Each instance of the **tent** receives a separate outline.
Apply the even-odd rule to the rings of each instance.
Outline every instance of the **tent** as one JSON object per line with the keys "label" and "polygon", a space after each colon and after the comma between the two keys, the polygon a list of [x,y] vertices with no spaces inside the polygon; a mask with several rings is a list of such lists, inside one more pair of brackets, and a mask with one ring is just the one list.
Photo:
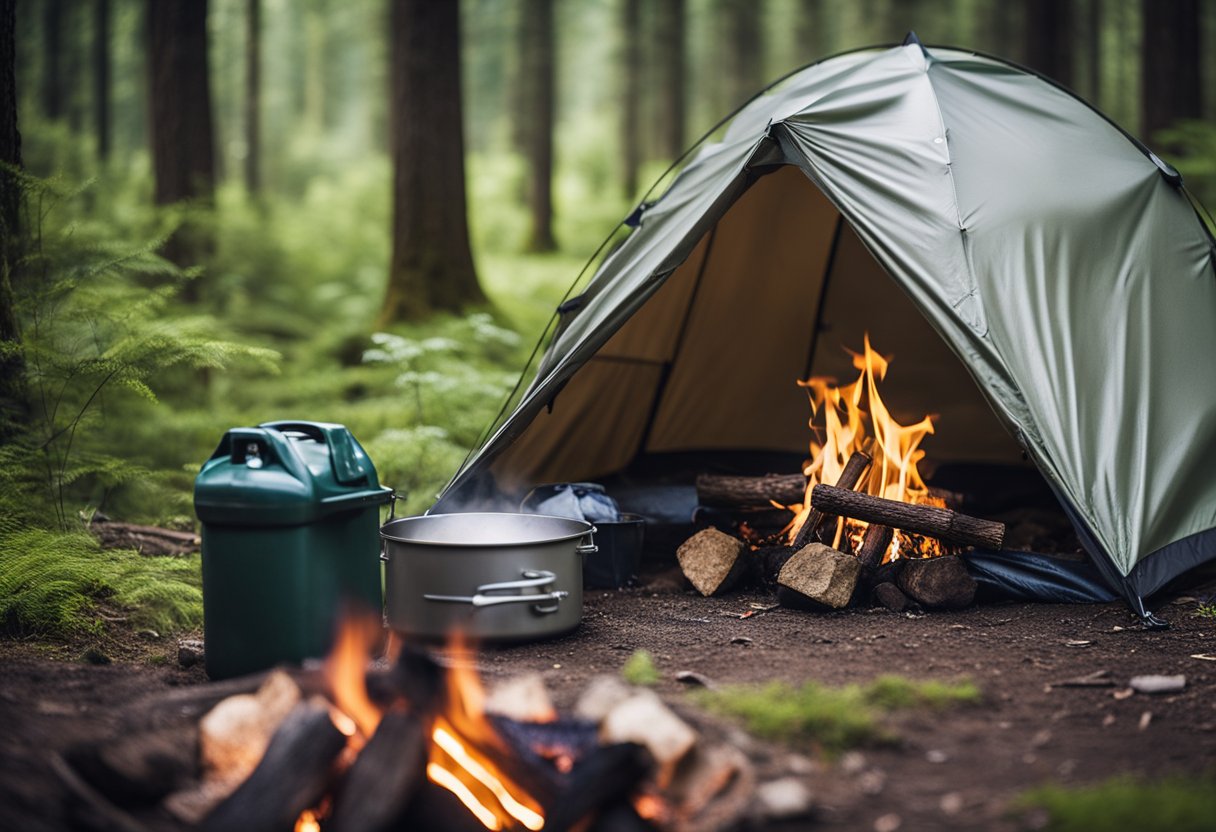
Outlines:
{"label": "tent", "polygon": [[866,329],[879,349],[895,354],[890,400],[905,399],[941,417],[931,451],[937,459],[1030,460],[1047,480],[1106,583],[1149,621],[1143,600],[1170,580],[1216,555],[1216,288],[1214,244],[1177,172],[1084,101],[1039,75],[1001,60],[955,49],[923,47],[912,35],[902,46],[851,52],[802,69],[759,94],[736,113],[715,142],[703,144],[656,201],[640,205],[626,240],[602,262],[584,292],[561,306],[559,322],[530,387],[450,483],[433,510],[452,510],[474,482],[491,474],[502,487],[607,476],[647,454],[718,449],[807,452],[807,398],[792,382],[813,372],[849,374],[840,344],[859,345]]}

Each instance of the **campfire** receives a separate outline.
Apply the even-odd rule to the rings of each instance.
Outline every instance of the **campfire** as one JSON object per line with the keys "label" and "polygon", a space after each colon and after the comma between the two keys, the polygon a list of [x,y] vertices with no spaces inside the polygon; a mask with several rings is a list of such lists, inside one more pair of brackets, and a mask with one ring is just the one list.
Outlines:
{"label": "campfire", "polygon": [[[920,443],[935,430],[931,414],[905,426],[894,418],[879,390],[892,361],[873,348],[866,334],[862,353],[852,353],[857,380],[843,387],[831,378],[815,377],[797,383],[806,390],[811,407],[810,456],[799,474],[755,477],[702,474],[696,484],[699,503],[729,521],[737,535],[726,534],[711,525],[687,540],[676,553],[686,577],[705,595],[719,594],[750,578],[776,585],[780,604],[805,609],[837,609],[868,598],[898,611],[911,605],[955,607],[971,604],[976,585],[957,556],[968,546],[1002,548],[1004,525],[957,513],[949,507],[948,495],[929,489],[917,467],[926,457]],[[776,509],[785,522],[768,534],[761,529]]]}
{"label": "campfire", "polygon": [[[926,452],[919,447],[924,438],[935,431],[931,414],[906,427],[895,420],[880,395],[879,384],[885,377],[891,360],[874,350],[866,333],[863,353],[852,352],[853,364],[860,374],[854,383],[840,388],[832,378],[816,377],[796,383],[807,389],[813,415],[808,422],[811,428],[810,457],[802,469],[807,481],[802,502],[786,506],[773,504],[793,511],[795,516],[784,534],[792,546],[813,512],[811,502],[814,487],[821,484],[840,484],[850,459],[858,452],[871,459],[868,469],[858,477],[857,492],[909,504],[947,507],[944,499],[931,493],[917,469]],[[933,557],[946,552],[938,539],[897,530],[881,558],[885,562],[901,557]],[[832,546],[839,549],[845,537],[854,551],[859,550],[869,524],[863,520],[841,517],[828,527]]]}
{"label": "campfire", "polygon": [[443,649],[422,649],[384,631],[377,616],[346,616],[324,665],[237,678],[160,697],[154,706],[165,714],[191,714],[188,725],[139,732],[72,750],[57,770],[62,780],[111,828],[259,832],[370,832],[395,829],[494,830],[688,830],[732,828],[745,817],[760,819],[784,810],[768,798],[750,758],[725,739],[721,728],[695,728],[650,689],[630,686],[616,676],[596,677],[582,690],[570,713],[558,713],[539,674],[510,677],[484,689],[472,648],[456,632]]}

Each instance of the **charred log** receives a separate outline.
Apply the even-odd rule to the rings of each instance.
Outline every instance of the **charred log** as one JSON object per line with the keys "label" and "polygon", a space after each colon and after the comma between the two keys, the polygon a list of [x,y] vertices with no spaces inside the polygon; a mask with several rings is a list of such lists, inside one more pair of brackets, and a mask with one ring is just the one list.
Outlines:
{"label": "charred log", "polygon": [[867,528],[857,555],[865,574],[872,575],[882,563],[883,558],[892,541],[894,532],[892,528],[872,522]]}
{"label": "charred log", "polygon": [[[862,449],[853,453],[847,461],[836,484],[837,488],[852,490],[860,480],[872,461],[871,455]],[[792,546],[797,550],[818,539],[816,535],[820,526],[828,520],[828,514],[813,506],[811,511],[796,535]]]}
{"label": "charred log", "polygon": [[373,735],[352,766],[336,799],[332,818],[326,828],[339,832],[380,832],[391,828],[404,812],[424,778],[426,759],[426,732],[423,722],[414,714],[395,709],[385,715]]}
{"label": "charred log", "polygon": [[545,832],[565,832],[605,808],[624,801],[652,769],[653,762],[651,756],[642,746],[631,743],[621,743],[598,748],[577,764],[570,773],[567,786],[552,804],[546,808]]}
{"label": "charred log", "polygon": [[826,485],[814,486],[811,499],[812,506],[824,512],[935,537],[943,541],[995,549],[1001,549],[1005,531],[1004,524],[977,518],[933,506],[915,505],[876,497]]}
{"label": "charred log", "polygon": [[204,832],[275,832],[292,828],[300,813],[319,803],[329,784],[331,767],[346,744],[346,737],[331,721],[328,705],[306,701],[289,714],[272,739],[262,759],[248,779],[204,820],[201,827]]}

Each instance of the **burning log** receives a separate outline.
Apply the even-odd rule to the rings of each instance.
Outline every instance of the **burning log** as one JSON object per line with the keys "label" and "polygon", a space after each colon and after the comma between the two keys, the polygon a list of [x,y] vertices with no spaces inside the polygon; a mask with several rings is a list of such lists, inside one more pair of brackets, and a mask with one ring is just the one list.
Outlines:
{"label": "burning log", "polygon": [[598,747],[577,764],[570,773],[567,786],[547,810],[543,829],[547,832],[564,832],[575,827],[584,819],[604,808],[625,801],[630,794],[649,773],[653,764],[652,758],[643,746],[631,742]]}
{"label": "burning log", "polygon": [[347,775],[335,802],[332,819],[325,827],[336,832],[380,832],[390,828],[402,815],[423,780],[426,761],[426,732],[422,721],[414,714],[401,710],[393,710],[383,717],[370,741],[362,750]]}
{"label": "burning log", "polygon": [[976,582],[967,569],[962,559],[954,557],[938,557],[932,558],[907,560],[897,579],[898,586],[906,595],[925,606],[955,609],[969,606],[974,600],[977,588]]}
{"label": "burning log", "polygon": [[893,538],[894,532],[891,527],[875,523],[871,523],[867,528],[857,555],[863,570],[868,575],[872,575],[882,563],[883,558]]}
{"label": "burning log", "polygon": [[856,558],[820,543],[812,543],[797,552],[782,569],[778,577],[778,600],[785,606],[801,609],[843,608],[849,604],[860,575],[860,563]]}
{"label": "burning log", "polygon": [[154,803],[186,783],[196,774],[198,747],[197,732],[167,727],[159,731],[129,734],[104,743],[91,742],[79,745],[68,752],[66,759],[83,778],[113,801],[123,806],[147,805]]}
{"label": "burning log", "polygon": [[698,476],[695,483],[698,503],[704,506],[727,508],[752,507],[770,507],[773,501],[785,505],[803,502],[808,478],[801,474],[780,475],[768,474],[758,477],[723,475],[705,473]]}
{"label": "burning log", "polygon": [[845,489],[823,485],[814,486],[811,501],[813,506],[821,511],[871,523],[877,523],[959,544],[998,549],[1002,547],[1005,530],[1004,524],[977,518],[933,506],[917,505],[879,498]]}
{"label": "burning log", "polygon": [[292,828],[300,814],[316,804],[322,798],[329,783],[331,767],[346,745],[347,738],[332,722],[329,704],[313,700],[299,705],[289,714],[273,737],[263,757],[249,778],[205,819],[202,825],[203,832],[274,832]]}
{"label": "burning log", "polygon": [[[853,453],[847,461],[836,484],[837,488],[846,489],[850,491],[856,486],[872,461],[870,454],[863,450],[858,450]],[[819,527],[827,518],[827,514],[813,507],[799,530],[792,543],[794,549],[799,550],[814,540]],[[798,501],[805,500],[805,492]]]}
{"label": "burning log", "polygon": [[745,572],[748,560],[744,555],[745,546],[741,541],[714,528],[709,528],[696,533],[682,544],[677,551],[677,558],[684,574],[698,591],[704,596],[719,594],[728,590],[736,584]]}

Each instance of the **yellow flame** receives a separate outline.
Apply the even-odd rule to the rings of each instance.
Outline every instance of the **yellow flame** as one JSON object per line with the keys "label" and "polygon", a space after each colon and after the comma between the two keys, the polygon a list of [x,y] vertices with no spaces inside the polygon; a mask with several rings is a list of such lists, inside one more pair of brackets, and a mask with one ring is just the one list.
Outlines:
{"label": "yellow flame", "polygon": [[369,699],[365,684],[365,675],[373,649],[382,629],[376,617],[351,614],[343,618],[333,647],[325,663],[324,673],[329,684],[333,700],[337,707],[350,721],[334,720],[337,727],[353,739],[358,739],[348,730],[352,722],[357,728],[361,739],[365,740],[373,735],[382,715],[380,709]]}
{"label": "yellow flame", "polygon": [[[855,490],[901,502],[941,504],[930,495],[917,467],[926,454],[919,446],[924,437],[934,432],[933,418],[927,415],[915,424],[903,426],[893,418],[879,392],[879,382],[885,378],[891,360],[874,351],[867,332],[864,338],[864,353],[852,353],[854,368],[860,372],[855,382],[842,387],[824,376],[796,382],[807,390],[812,412],[807,424],[812,428],[811,456],[802,470],[809,480],[803,504],[788,507],[797,513],[787,532],[789,541],[793,540],[809,513],[811,491],[818,483],[836,484],[849,458],[868,444],[874,461]],[[839,547],[844,536],[858,544],[866,523],[839,520],[835,529],[833,546]],[[921,554],[940,554],[940,544],[927,538],[920,546]],[[897,532],[889,550],[889,557],[897,556],[902,538]]]}
{"label": "yellow flame", "polygon": [[517,801],[500,779],[468,751],[460,741],[441,725],[441,719],[434,729],[432,736],[435,743],[466,771],[491,792],[505,810],[513,817],[530,830],[539,830],[545,825],[543,816]]}
{"label": "yellow flame", "polygon": [[433,782],[453,793],[486,828],[492,830],[500,830],[502,826],[501,822],[496,815],[479,801],[469,788],[454,774],[436,763],[429,763],[426,770],[428,778]]}
{"label": "yellow flame", "polygon": [[311,810],[305,810],[299,817],[295,825],[294,832],[320,832],[321,826],[316,814]]}

